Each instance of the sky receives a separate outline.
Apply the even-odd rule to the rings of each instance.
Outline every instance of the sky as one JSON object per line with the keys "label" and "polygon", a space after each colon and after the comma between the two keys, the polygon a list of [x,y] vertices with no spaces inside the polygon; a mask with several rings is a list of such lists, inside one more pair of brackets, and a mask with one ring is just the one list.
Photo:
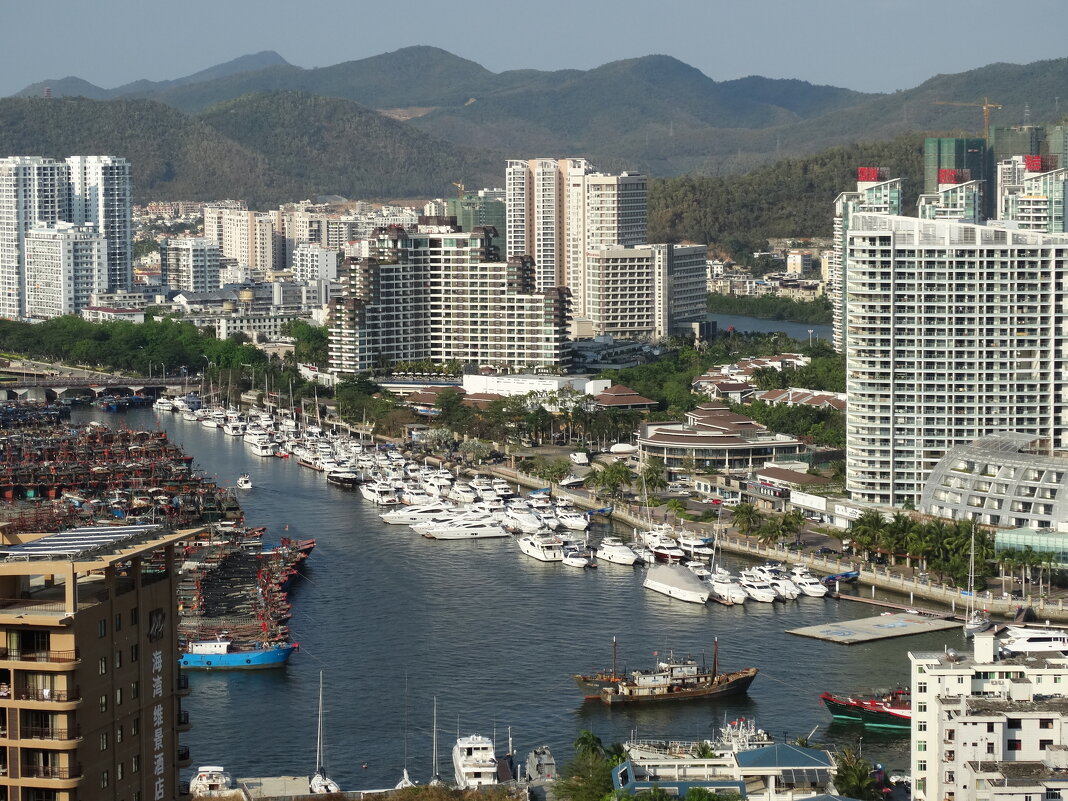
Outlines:
{"label": "sky", "polygon": [[676,57],[719,81],[752,75],[789,78],[871,92],[887,92],[914,87],[936,74],[961,72],[995,62],[1025,63],[1068,56],[1064,35],[1068,16],[1066,0],[1033,0],[1019,8],[1000,0],[482,0],[409,0],[404,3],[362,0],[88,0],[0,0],[0,28],[7,33],[0,54],[0,96],[7,96],[36,81],[76,76],[108,89],[141,78],[160,80],[177,78],[249,53],[273,49],[297,67],[320,67],[371,56],[412,45],[433,45],[477,62],[495,72],[511,69],[587,69],[615,60],[658,53]]}

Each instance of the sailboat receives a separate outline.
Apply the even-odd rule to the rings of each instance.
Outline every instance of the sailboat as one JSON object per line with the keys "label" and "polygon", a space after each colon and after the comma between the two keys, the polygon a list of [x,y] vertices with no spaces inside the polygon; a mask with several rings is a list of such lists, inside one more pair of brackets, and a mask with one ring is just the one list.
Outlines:
{"label": "sailboat", "polygon": [[973,522],[971,529],[971,541],[969,565],[968,594],[963,628],[966,638],[987,630],[993,625],[991,619],[986,611],[979,608],[976,602],[975,585],[975,526]]}
{"label": "sailboat", "polygon": [[316,772],[309,778],[309,791],[313,794],[321,794],[340,793],[340,786],[326,774],[323,735],[323,674],[320,670],[319,683],[319,701],[316,758]]}
{"label": "sailboat", "polygon": [[408,698],[407,673],[405,676],[405,719],[404,742],[404,766],[401,780],[395,786],[394,790],[402,790],[407,788],[416,786],[418,783],[412,780],[407,769],[408,751]]}
{"label": "sailboat", "polygon": [[438,761],[437,744],[437,704],[435,695],[433,702],[433,725],[432,748],[432,778],[427,786],[441,786],[444,784],[440,777]]}

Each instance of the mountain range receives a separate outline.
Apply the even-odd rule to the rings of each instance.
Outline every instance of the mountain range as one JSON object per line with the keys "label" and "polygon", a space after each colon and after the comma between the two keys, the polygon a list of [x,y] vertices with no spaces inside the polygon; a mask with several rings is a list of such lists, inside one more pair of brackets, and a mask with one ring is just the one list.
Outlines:
{"label": "mountain range", "polygon": [[[200,197],[239,196],[266,203],[308,194],[334,193],[354,197],[441,196],[455,180],[470,185],[500,185],[505,158],[583,155],[605,170],[635,169],[658,177],[686,174],[721,176],[744,172],[786,157],[817,153],[836,145],[880,141],[919,131],[980,134],[982,109],[965,106],[987,98],[1004,106],[991,112],[992,125],[1059,119],[1059,94],[1068,80],[1068,58],[1023,65],[995,64],[960,74],[935,76],[913,89],[887,94],[870,94],[800,81],[753,77],[719,82],[671,56],[655,55],[613,62],[590,70],[516,70],[497,73],[438,48],[419,46],[321,68],[302,69],[268,50],[170,81],[138,81],[107,90],[75,77],[41,81],[0,102],[0,152],[57,155],[93,150],[127,155],[135,164],[138,197]],[[41,101],[47,86],[52,101]]]}

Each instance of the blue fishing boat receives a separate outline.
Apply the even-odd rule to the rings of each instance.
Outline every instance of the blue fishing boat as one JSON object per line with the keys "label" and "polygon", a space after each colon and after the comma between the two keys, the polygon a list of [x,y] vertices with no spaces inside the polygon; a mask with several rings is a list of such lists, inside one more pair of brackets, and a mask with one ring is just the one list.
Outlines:
{"label": "blue fishing boat", "polygon": [[262,643],[249,647],[235,646],[232,640],[220,639],[188,642],[179,657],[179,664],[182,669],[193,670],[240,670],[277,668],[285,665],[293,651],[297,648],[296,644],[280,643]]}
{"label": "blue fishing boat", "polygon": [[848,571],[824,577],[821,581],[828,586],[833,586],[836,582],[845,583],[854,583],[858,581],[859,577],[859,571]]}

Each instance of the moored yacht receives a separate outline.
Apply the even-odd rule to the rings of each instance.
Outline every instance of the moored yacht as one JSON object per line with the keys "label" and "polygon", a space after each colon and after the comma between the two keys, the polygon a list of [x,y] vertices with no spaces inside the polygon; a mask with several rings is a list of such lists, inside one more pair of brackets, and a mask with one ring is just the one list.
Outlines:
{"label": "moored yacht", "polygon": [[702,604],[708,601],[712,586],[702,581],[687,568],[677,564],[657,564],[650,568],[643,583],[644,587],[683,601]]}
{"label": "moored yacht", "polygon": [[609,536],[602,539],[596,550],[596,555],[598,559],[608,562],[625,565],[634,565],[642,560],[635,551],[625,544],[617,537]]}
{"label": "moored yacht", "polygon": [[436,500],[420,505],[416,505],[397,507],[380,515],[383,521],[389,524],[402,525],[413,525],[421,522],[425,522],[437,516],[446,516],[451,515],[457,510],[452,505],[440,500]]}
{"label": "moored yacht", "polygon": [[473,789],[497,784],[497,762],[492,741],[488,738],[477,734],[458,738],[453,749],[453,762],[456,788],[460,790]]}
{"label": "moored yacht", "polygon": [[450,522],[424,528],[422,524],[418,527],[424,537],[429,539],[458,540],[508,537],[509,533],[488,515],[471,515],[473,516],[456,518]]}
{"label": "moored yacht", "polygon": [[563,561],[564,556],[563,543],[561,539],[550,533],[539,533],[521,537],[518,541],[519,548],[525,554],[544,562],[552,562]]}

